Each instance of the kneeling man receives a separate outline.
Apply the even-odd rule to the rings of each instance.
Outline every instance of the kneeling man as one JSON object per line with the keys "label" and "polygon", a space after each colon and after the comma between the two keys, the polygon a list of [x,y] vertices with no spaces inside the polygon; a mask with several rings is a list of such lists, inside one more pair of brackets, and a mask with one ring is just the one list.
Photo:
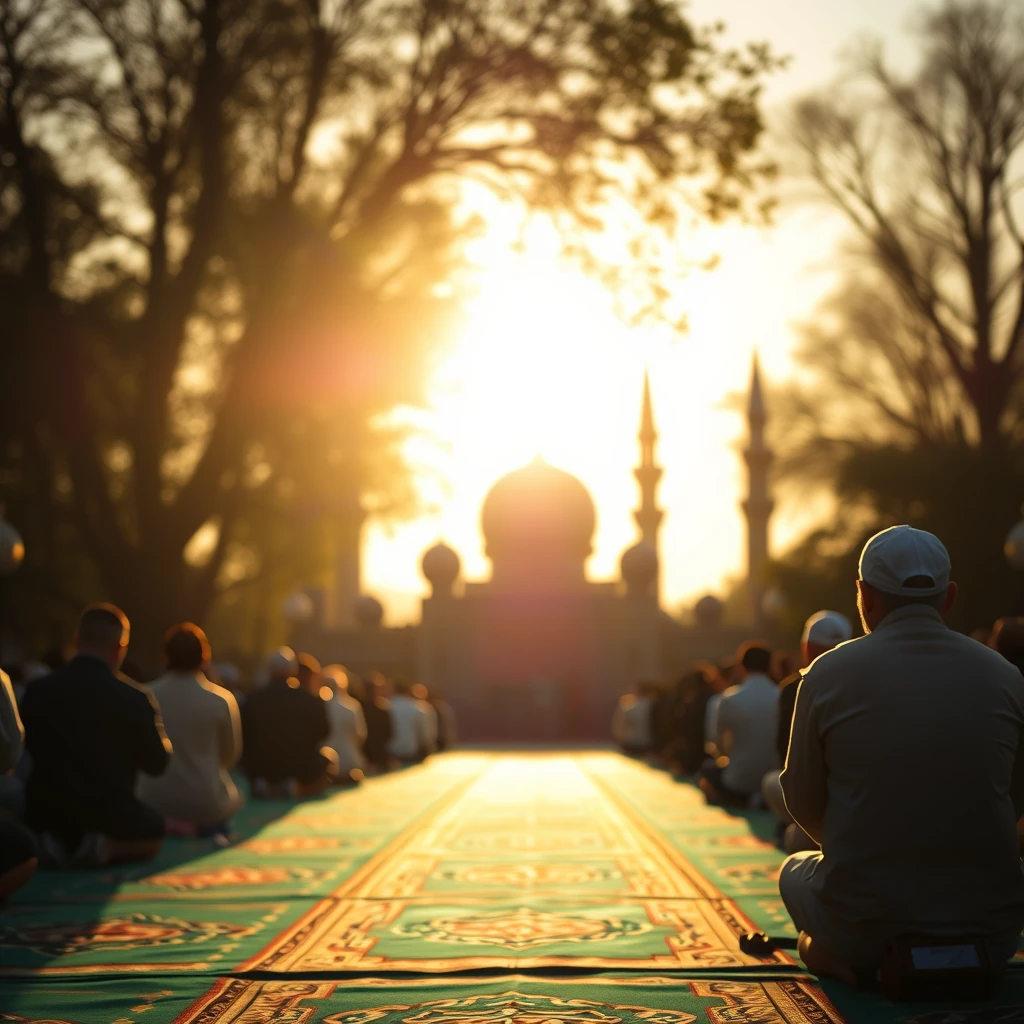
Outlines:
{"label": "kneeling man", "polygon": [[867,635],[821,656],[805,673],[798,693],[787,762],[781,781],[787,807],[800,826],[822,846],[820,851],[796,853],[785,862],[780,879],[781,895],[801,935],[800,954],[811,970],[855,983],[859,970],[876,967],[889,940],[904,935],[984,939],[991,963],[999,969],[1014,953],[1024,920],[1024,884],[1015,823],[1024,812],[1024,680],[1017,669],[988,648],[946,627],[943,621],[956,596],[948,553],[936,536],[907,526],[897,526],[871,537],[862,552],[857,585],[860,615]]}

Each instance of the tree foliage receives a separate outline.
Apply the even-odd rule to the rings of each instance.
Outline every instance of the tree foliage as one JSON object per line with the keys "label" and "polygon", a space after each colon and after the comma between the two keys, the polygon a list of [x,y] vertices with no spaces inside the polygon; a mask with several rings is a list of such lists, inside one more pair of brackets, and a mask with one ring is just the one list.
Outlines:
{"label": "tree foliage", "polygon": [[[52,505],[84,547],[107,592],[153,632],[172,618],[203,615],[225,580],[226,566],[246,562],[239,538],[254,536],[253,521],[290,489],[301,497],[326,473],[346,488],[391,502],[391,482],[366,478],[368,423],[395,404],[419,398],[426,359],[449,327],[469,221],[466,200],[468,182],[555,218],[580,246],[601,231],[607,211],[622,210],[669,238],[684,212],[714,217],[739,210],[767,168],[757,154],[759,80],[775,63],[764,47],[725,52],[665,0],[491,0],[0,0],[0,302],[4,310],[0,378],[14,382],[4,401],[3,489],[24,511]],[[285,440],[304,421],[333,438],[304,482],[289,481]],[[183,552],[200,529],[213,538],[200,564],[190,564]],[[633,249],[634,264],[668,251],[649,240]],[[41,557],[46,538],[32,530],[29,559]],[[651,308],[651,296],[636,295],[634,312]]]}
{"label": "tree foliage", "polygon": [[[900,76],[888,66],[877,43],[863,49],[852,74],[839,89],[806,99],[796,107],[791,132],[819,194],[844,215],[852,231],[842,283],[803,330],[797,352],[804,380],[778,397],[786,415],[783,468],[803,488],[824,482],[837,494],[835,523],[808,537],[776,570],[785,587],[810,594],[813,573],[839,587],[833,599],[850,600],[846,574],[862,541],[878,528],[905,521],[934,530],[946,541],[965,588],[955,622],[972,627],[1019,607],[1015,581],[1002,559],[1002,542],[1024,499],[1024,202],[1024,16],[1007,2],[953,2],[920,14],[920,64],[915,74]],[[842,566],[839,576],[822,567]]]}

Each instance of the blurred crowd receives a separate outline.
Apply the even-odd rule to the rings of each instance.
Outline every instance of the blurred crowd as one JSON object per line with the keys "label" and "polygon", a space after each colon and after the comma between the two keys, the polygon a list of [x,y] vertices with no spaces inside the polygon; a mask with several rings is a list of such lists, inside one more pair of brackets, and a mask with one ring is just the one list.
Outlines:
{"label": "blurred crowd", "polygon": [[86,608],[80,617],[70,659],[16,667],[12,674],[0,671],[0,900],[24,884],[39,865],[50,868],[89,867],[154,858],[166,836],[207,837],[220,844],[229,842],[232,820],[246,801],[238,782],[242,781],[253,799],[298,799],[336,787],[358,786],[366,776],[415,764],[455,744],[453,709],[437,694],[430,695],[423,685],[374,673],[363,679],[339,665],[322,666],[313,655],[283,647],[273,652],[254,679],[246,680],[232,665],[216,665],[204,630],[189,622],[172,627],[165,637],[163,675],[149,679],[125,661],[130,635],[129,619],[114,605],[98,604]]}

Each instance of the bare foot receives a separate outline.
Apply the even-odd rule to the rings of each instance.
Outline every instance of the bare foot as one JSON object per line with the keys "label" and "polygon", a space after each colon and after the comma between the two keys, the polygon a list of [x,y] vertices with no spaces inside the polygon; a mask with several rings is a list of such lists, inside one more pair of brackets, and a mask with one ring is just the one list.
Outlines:
{"label": "bare foot", "polygon": [[812,937],[805,932],[801,932],[798,941],[798,954],[810,972],[819,977],[831,977],[841,981],[853,988],[857,988],[857,979],[852,969],[834,958],[813,941]]}

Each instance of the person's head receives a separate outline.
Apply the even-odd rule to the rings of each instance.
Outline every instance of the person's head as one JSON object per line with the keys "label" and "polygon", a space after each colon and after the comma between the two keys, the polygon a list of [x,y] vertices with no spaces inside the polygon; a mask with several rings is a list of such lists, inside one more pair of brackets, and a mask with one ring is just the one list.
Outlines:
{"label": "person's head", "polygon": [[742,644],[737,653],[737,660],[741,679],[745,679],[749,676],[756,674],[769,675],[772,661],[772,652],[770,647],[762,641],[754,640]]}
{"label": "person's head", "polygon": [[999,619],[992,628],[990,646],[1019,669],[1024,672],[1024,618],[1018,617],[1008,617]]}
{"label": "person's head", "polygon": [[852,626],[848,619],[840,613],[829,610],[821,610],[810,616],[805,623],[801,641],[801,647],[804,666],[809,666],[816,658],[840,644],[852,638]]}
{"label": "person's head", "polygon": [[211,649],[207,638],[203,630],[195,624],[186,622],[173,627],[165,633],[164,656],[167,669],[172,672],[189,673],[196,673],[208,665],[211,659]]}
{"label": "person's head", "polygon": [[890,613],[909,606],[929,607],[945,616],[953,605],[957,591],[956,584],[950,580],[951,570],[949,555],[941,541],[932,534],[903,524],[880,532],[868,540],[861,553],[857,583],[858,609],[865,632],[872,632]]}
{"label": "person's head", "polygon": [[421,683],[414,683],[410,689],[411,696],[420,701],[429,701],[429,693],[427,687]]}
{"label": "person's head", "polygon": [[267,677],[269,682],[284,682],[297,676],[298,666],[295,654],[290,647],[280,647],[269,655],[266,665]]}
{"label": "person's head", "polygon": [[371,671],[368,676],[366,682],[367,703],[386,706],[391,693],[391,685],[390,680],[378,671]]}
{"label": "person's head", "polygon": [[345,694],[349,689],[349,680],[347,670],[339,664],[331,664],[322,669],[321,675],[324,682],[331,686],[335,693],[341,695]]}
{"label": "person's head", "polygon": [[318,693],[321,685],[321,666],[318,660],[310,654],[304,652],[297,655],[297,668],[296,675],[302,688],[312,693]]}
{"label": "person's head", "polygon": [[130,637],[130,624],[124,612],[113,604],[97,603],[87,607],[80,616],[75,635],[75,646],[77,653],[100,658],[114,671],[119,670],[124,660]]}
{"label": "person's head", "polygon": [[395,696],[409,696],[411,693],[412,685],[408,680],[401,678],[396,678],[392,684],[392,691]]}

